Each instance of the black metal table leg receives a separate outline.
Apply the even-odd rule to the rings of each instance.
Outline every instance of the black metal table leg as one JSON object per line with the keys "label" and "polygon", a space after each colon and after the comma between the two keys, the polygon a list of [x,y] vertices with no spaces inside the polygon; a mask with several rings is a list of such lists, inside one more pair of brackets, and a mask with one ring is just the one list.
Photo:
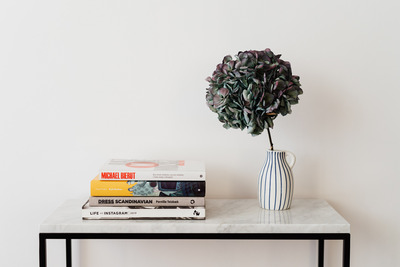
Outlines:
{"label": "black metal table leg", "polygon": [[46,267],[47,264],[46,259],[47,261],[46,248],[46,238],[43,234],[39,234],[39,266],[42,267]]}
{"label": "black metal table leg", "polygon": [[72,263],[71,242],[71,238],[66,238],[66,267],[72,267]]}
{"label": "black metal table leg", "polygon": [[47,267],[47,262],[46,241],[49,239],[66,239],[66,267],[72,267],[72,247],[71,240],[74,239],[155,239],[172,239],[176,240],[183,239],[196,239],[201,240],[205,239],[228,240],[318,240],[318,267],[324,267],[324,258],[325,240],[343,240],[343,267],[350,267],[350,234],[340,234],[328,233],[324,234],[312,233],[308,234],[296,233],[283,233],[279,234],[257,233],[225,233],[223,234],[211,233],[130,233],[39,233],[39,257],[40,267]]}
{"label": "black metal table leg", "polygon": [[349,234],[345,236],[343,240],[343,267],[350,267],[350,234]]}
{"label": "black metal table leg", "polygon": [[324,239],[319,239],[318,242],[318,267],[323,267],[324,265]]}

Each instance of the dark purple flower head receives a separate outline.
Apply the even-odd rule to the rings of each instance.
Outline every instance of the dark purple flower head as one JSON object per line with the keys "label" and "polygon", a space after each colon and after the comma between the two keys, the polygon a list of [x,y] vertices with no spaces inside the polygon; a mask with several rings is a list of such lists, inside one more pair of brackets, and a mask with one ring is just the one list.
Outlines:
{"label": "dark purple flower head", "polygon": [[273,127],[273,120],[280,114],[284,116],[291,113],[291,105],[298,103],[298,96],[303,93],[299,80],[299,76],[292,75],[291,66],[289,62],[280,59],[280,55],[275,55],[269,48],[262,51],[253,50],[240,52],[234,58],[229,55],[224,57],[222,63],[218,64],[211,77],[206,79],[209,84],[206,94],[207,105],[214,112],[218,113],[218,119],[223,123],[225,128],[238,128],[243,129],[247,128],[248,132],[253,135],[258,135],[262,133],[264,129]]}

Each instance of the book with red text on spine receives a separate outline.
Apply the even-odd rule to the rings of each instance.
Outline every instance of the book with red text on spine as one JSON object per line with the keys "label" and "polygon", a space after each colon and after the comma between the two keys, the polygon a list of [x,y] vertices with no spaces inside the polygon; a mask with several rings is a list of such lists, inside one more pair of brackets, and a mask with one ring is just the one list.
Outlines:
{"label": "book with red text on spine", "polygon": [[205,181],[205,166],[203,162],[190,160],[144,160],[122,159],[111,159],[100,168],[99,180],[109,180],[113,181],[122,180],[126,180],[167,181],[167,180],[174,181]]}

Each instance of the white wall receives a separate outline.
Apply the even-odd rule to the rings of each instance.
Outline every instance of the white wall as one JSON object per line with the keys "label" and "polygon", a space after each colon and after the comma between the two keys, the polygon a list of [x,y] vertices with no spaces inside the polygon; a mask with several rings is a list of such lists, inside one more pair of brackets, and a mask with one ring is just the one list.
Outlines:
{"label": "white wall", "polygon": [[[260,1],[52,1],[40,0],[36,1],[0,1],[0,135],[1,211],[0,266],[38,266],[38,227],[45,217],[66,199],[89,196],[89,182],[105,159],[115,157],[201,159],[206,162],[208,174],[208,198],[251,198],[256,196],[256,181],[268,144],[266,133],[256,138],[238,130],[225,130],[205,104],[206,79],[225,55],[245,50],[270,48],[292,63],[293,73],[300,75],[304,94],[291,115],[277,118],[272,133],[276,147],[294,152],[298,156],[295,168],[295,197],[325,198],[352,224],[352,267],[400,266],[399,157],[399,121],[398,117],[400,56],[398,1],[311,1]],[[316,266],[316,245],[312,242],[145,241],[136,243],[126,241],[74,242],[75,266],[121,266],[125,262],[143,266],[286,266]],[[340,243],[328,242],[327,266],[340,266]],[[49,251],[49,261],[60,267],[63,254],[62,243],[55,241]],[[167,257],[171,250],[183,253],[171,263],[156,260]]]}

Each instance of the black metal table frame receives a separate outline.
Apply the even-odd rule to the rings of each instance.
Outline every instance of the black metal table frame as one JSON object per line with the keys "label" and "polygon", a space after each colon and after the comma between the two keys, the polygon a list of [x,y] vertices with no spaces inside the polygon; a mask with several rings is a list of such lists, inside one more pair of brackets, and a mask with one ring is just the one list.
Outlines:
{"label": "black metal table frame", "polygon": [[66,267],[72,267],[71,239],[76,239],[157,239],[169,239],[178,240],[191,239],[224,240],[314,240],[318,241],[318,267],[324,267],[324,240],[343,240],[342,267],[350,267],[350,233],[39,233],[39,257],[40,267],[47,267],[46,242],[47,239],[66,239]]}

